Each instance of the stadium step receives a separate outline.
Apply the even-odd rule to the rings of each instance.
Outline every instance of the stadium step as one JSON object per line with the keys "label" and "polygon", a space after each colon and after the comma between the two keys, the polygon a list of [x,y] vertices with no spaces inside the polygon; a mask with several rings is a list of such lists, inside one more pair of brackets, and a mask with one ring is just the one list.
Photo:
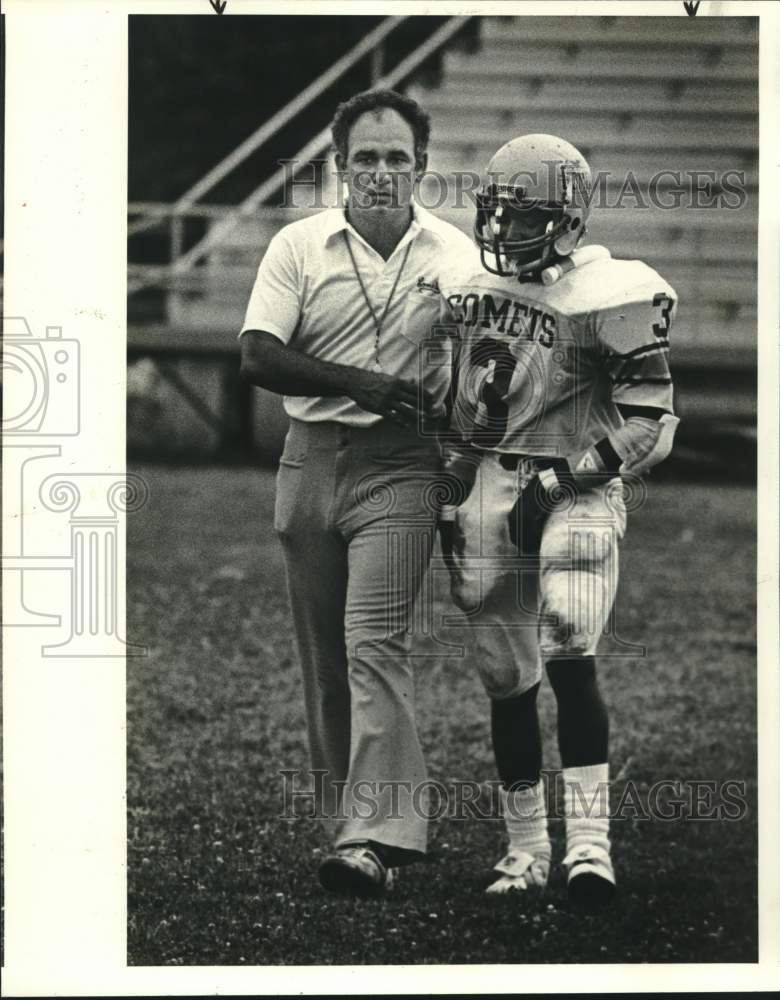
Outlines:
{"label": "stadium step", "polygon": [[[499,42],[516,45],[538,42],[557,42],[566,41],[589,42],[601,45],[615,45],[646,49],[649,17],[613,16],[578,16],[574,18],[534,16],[530,17],[485,17],[481,27],[481,36],[484,43]],[[665,15],[652,20],[653,43],[657,45],[678,46],[687,49],[723,45],[735,48],[758,44],[758,19],[754,17],[714,17],[703,35],[699,22],[682,15],[673,19]]]}
{"label": "stadium step", "polygon": [[640,61],[628,66],[614,65],[608,59],[599,64],[587,65],[578,62],[566,63],[548,67],[535,63],[513,65],[509,62],[482,64],[470,64],[458,53],[459,62],[446,68],[451,82],[470,88],[497,89],[511,94],[513,86],[527,82],[540,82],[554,78],[568,81],[570,85],[584,88],[596,83],[610,83],[617,88],[645,80],[668,87],[671,92],[696,84],[702,84],[717,93],[727,93],[735,85],[746,83],[754,86],[758,72],[752,67],[734,67],[714,78],[712,69],[707,67],[673,68],[665,74],[659,74],[658,66],[646,65]]}
{"label": "stadium step", "polygon": [[672,272],[668,272],[664,275],[675,289],[681,301],[711,304],[715,307],[722,307],[727,314],[730,308],[736,313],[742,306],[752,306],[756,299],[756,272],[753,263],[737,264],[728,267],[702,266],[700,262],[676,262]]}
{"label": "stadium step", "polygon": [[427,90],[419,86],[413,89],[413,95],[433,112],[440,112],[444,107],[468,108],[473,104],[495,109],[518,108],[540,109],[555,114],[608,109],[613,113],[663,112],[673,117],[678,112],[690,115],[713,112],[756,115],[758,111],[758,93],[755,79],[721,85],[717,76],[702,81],[688,80],[666,81],[655,78],[621,81],[619,88],[613,82],[593,79],[562,80],[541,75],[523,76],[517,73],[505,86],[497,87],[494,81],[471,80],[464,82],[446,79],[437,90]]}
{"label": "stadium step", "polygon": [[732,113],[723,114],[711,113],[703,116],[701,111],[670,115],[667,108],[663,115],[598,108],[581,108],[571,112],[559,107],[552,115],[549,109],[539,107],[533,99],[527,106],[518,106],[488,107],[474,99],[471,104],[452,106],[447,102],[431,112],[435,117],[434,142],[443,136],[463,134],[472,136],[481,132],[494,134],[498,145],[515,135],[552,132],[566,137],[574,144],[593,142],[606,143],[619,141],[634,148],[678,143],[682,131],[687,142],[699,148],[723,149],[723,135],[728,133],[730,146],[743,149],[756,147],[758,139],[758,117],[745,115],[737,121]]}
{"label": "stadium step", "polygon": [[[696,47],[684,42],[658,44],[651,47],[638,44],[631,45],[624,42],[608,44],[574,39],[563,41],[534,43],[531,55],[535,63],[545,65],[554,70],[557,65],[577,63],[590,68],[599,66],[606,59],[614,66],[632,68],[638,59],[655,67],[659,79],[691,68],[697,70],[702,68],[727,73],[734,69],[740,71],[747,66],[757,70],[757,49],[752,43],[734,46],[719,44],[708,44]],[[519,45],[516,41],[485,40],[480,51],[484,61],[499,64],[517,58]]]}
{"label": "stadium step", "polygon": [[671,347],[670,358],[673,373],[676,361],[683,361],[690,352],[697,349],[719,351],[731,366],[739,367],[743,359],[753,359],[757,351],[757,326],[755,316],[750,315],[730,317],[716,310],[702,315],[681,305],[671,333]]}
{"label": "stadium step", "polygon": [[[755,131],[751,129],[729,137],[728,148],[724,150],[723,138],[716,135],[703,140],[696,134],[689,135],[681,130],[669,132],[667,139],[659,138],[650,131],[630,130],[610,134],[581,122],[568,130],[561,130],[585,155],[596,156],[611,153],[637,152],[653,156],[657,159],[664,156],[667,168],[672,166],[674,158],[689,158],[693,152],[703,164],[702,156],[714,164],[710,169],[727,169],[739,162],[752,163],[757,160]],[[462,148],[496,151],[507,140],[507,129],[487,128],[468,128],[461,124],[456,131],[434,136],[431,144],[434,149],[457,149]],[[679,162],[680,169],[692,169],[687,162]]]}
{"label": "stadium step", "polygon": [[[693,46],[683,40],[655,45],[651,49],[639,42],[632,44],[622,40],[614,40],[610,43],[573,39],[567,40],[548,40],[535,42],[528,55],[536,65],[547,65],[553,70],[558,65],[576,62],[584,66],[597,66],[605,59],[617,67],[630,67],[639,59],[655,67],[660,78],[693,68],[726,71],[751,66],[757,69],[757,51],[753,42],[748,41],[735,45],[707,43],[699,46]],[[485,39],[479,52],[484,61],[500,64],[516,58],[524,43],[513,39]]]}
{"label": "stadium step", "polygon": [[663,49],[651,52],[622,51],[618,48],[569,45],[535,47],[529,58],[511,54],[483,52],[483,58],[476,58],[470,53],[450,52],[444,57],[444,71],[450,79],[485,80],[551,77],[567,78],[578,77],[619,80],[650,78],[657,80],[687,80],[712,81],[716,74],[720,83],[735,81],[755,80],[757,76],[757,51],[751,47],[733,61],[720,58],[714,62],[705,50],[691,52],[686,59],[675,59]]}
{"label": "stadium step", "polygon": [[720,233],[706,228],[696,228],[694,224],[678,229],[673,226],[660,226],[656,228],[644,228],[640,218],[634,226],[623,226],[608,218],[601,220],[598,212],[588,226],[587,242],[600,243],[609,247],[614,256],[628,258],[637,257],[662,270],[664,264],[684,264],[692,261],[698,264],[729,266],[736,264],[748,264],[755,267],[756,247],[755,231],[750,227],[740,229],[734,228],[728,241],[724,241]]}
{"label": "stadium step", "polygon": [[467,134],[483,130],[499,133],[505,137],[533,132],[549,132],[554,129],[556,135],[565,135],[571,142],[608,141],[614,137],[655,142],[659,144],[678,141],[681,134],[690,142],[701,148],[723,148],[723,134],[729,135],[729,144],[739,148],[754,147],[758,141],[758,116],[745,114],[737,121],[732,112],[721,114],[712,111],[703,117],[701,110],[689,112],[670,112],[668,105],[664,114],[651,114],[644,112],[620,111],[610,107],[583,108],[575,112],[567,112],[558,107],[554,112],[531,101],[526,106],[516,104],[488,107],[475,98],[470,104],[452,106],[447,102],[434,111],[436,124],[434,138],[461,130]]}

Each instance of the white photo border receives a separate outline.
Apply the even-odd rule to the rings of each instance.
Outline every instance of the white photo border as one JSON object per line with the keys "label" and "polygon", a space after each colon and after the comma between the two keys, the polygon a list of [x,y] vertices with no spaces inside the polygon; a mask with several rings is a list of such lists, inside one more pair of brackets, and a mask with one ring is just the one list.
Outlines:
{"label": "white photo border", "polygon": [[[768,990],[780,986],[780,684],[778,680],[778,318],[780,141],[778,134],[780,2],[709,2],[703,0],[698,13],[760,17],[759,437],[758,658],[760,841],[758,964],[538,966],[511,966],[410,966],[374,967],[127,967],[126,958],[125,661],[117,655],[43,656],[36,628],[4,628],[5,962],[3,995],[122,995],[427,993],[564,992]],[[5,317],[25,317],[35,338],[60,327],[64,338],[77,335],[84,361],[80,388],[83,419],[77,436],[57,443],[70,477],[125,476],[128,14],[216,15],[207,0],[8,0],[4,6],[6,57]],[[441,3],[372,3],[371,14],[517,14],[686,16],[682,2]],[[19,495],[8,458],[4,463],[3,541],[14,535],[14,517],[36,515],[36,545],[61,547],[61,519],[47,519],[40,498]],[[366,14],[365,3],[229,1],[224,14]],[[124,635],[124,581],[120,551],[117,634]],[[121,504],[114,518],[120,542],[125,530]],[[4,621],[10,607],[4,588]]]}

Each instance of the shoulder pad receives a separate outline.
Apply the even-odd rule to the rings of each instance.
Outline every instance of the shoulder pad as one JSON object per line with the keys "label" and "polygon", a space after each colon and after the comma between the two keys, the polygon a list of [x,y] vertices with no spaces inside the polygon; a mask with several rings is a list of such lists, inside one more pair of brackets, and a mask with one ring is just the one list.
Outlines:
{"label": "shoulder pad", "polygon": [[640,260],[625,260],[608,257],[598,259],[572,269],[548,289],[548,302],[561,312],[573,316],[605,311],[633,303],[651,302],[658,293],[663,293],[676,303],[677,297],[673,289],[656,271]]}

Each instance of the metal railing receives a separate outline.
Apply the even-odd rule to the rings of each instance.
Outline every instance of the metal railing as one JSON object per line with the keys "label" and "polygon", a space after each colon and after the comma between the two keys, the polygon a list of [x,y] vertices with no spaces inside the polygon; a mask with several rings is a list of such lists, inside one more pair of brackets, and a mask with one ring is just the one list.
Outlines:
{"label": "metal railing", "polygon": [[[131,203],[128,215],[140,217],[128,222],[128,236],[136,236],[165,224],[169,226],[170,265],[136,265],[128,273],[128,295],[149,287],[164,287],[187,273],[235,230],[243,218],[252,214],[294,177],[299,167],[322,155],[330,146],[330,129],[325,128],[310,140],[289,160],[239,204],[227,210],[223,207],[200,205],[196,203],[364,57],[371,57],[371,87],[393,88],[439,50],[471,20],[470,16],[451,17],[392,70],[384,75],[384,41],[407,17],[398,16],[387,18],[291,101],[277,112],[173,203]],[[184,252],[184,228],[187,218],[206,218],[214,220],[211,229],[192,247]]]}

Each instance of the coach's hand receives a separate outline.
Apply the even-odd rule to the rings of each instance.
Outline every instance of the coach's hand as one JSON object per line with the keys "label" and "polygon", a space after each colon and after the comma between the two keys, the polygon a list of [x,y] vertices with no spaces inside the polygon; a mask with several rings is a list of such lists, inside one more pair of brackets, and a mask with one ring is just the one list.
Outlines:
{"label": "coach's hand", "polygon": [[411,381],[383,373],[354,369],[351,374],[347,388],[347,395],[361,408],[380,415],[404,427],[413,428],[417,427],[423,418],[436,416],[436,406],[432,396],[427,390]]}

